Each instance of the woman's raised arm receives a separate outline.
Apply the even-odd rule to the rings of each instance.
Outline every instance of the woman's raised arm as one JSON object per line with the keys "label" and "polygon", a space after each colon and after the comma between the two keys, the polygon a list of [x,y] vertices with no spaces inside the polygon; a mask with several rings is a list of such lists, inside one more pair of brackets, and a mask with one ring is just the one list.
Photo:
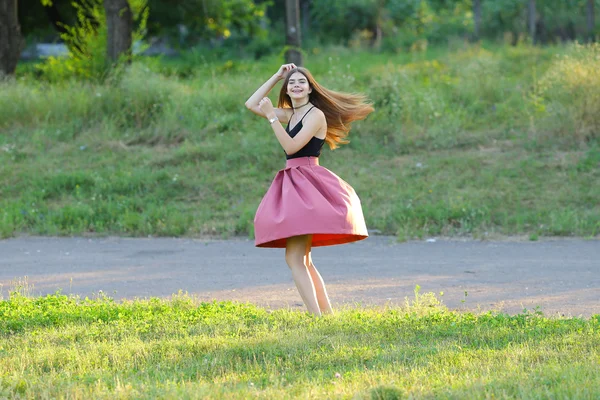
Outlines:
{"label": "woman's raised arm", "polygon": [[[296,67],[295,64],[285,64],[280,67],[277,73],[270,78],[260,87],[256,91],[245,103],[246,107],[255,114],[265,118],[266,116],[259,107],[259,102],[268,95],[268,94],[278,81],[284,78],[286,72]],[[287,122],[286,113],[280,109],[275,109],[275,112],[278,118],[284,122]]]}

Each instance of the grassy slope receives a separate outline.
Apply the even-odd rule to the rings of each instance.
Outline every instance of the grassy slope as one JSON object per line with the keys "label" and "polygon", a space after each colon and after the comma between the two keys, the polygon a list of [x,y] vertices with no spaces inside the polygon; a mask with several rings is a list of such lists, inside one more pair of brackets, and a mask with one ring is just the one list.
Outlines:
{"label": "grassy slope", "polygon": [[[592,136],[581,137],[577,118],[559,101],[538,96],[538,83],[552,66],[556,54],[570,51],[564,48],[466,48],[451,52],[437,48],[421,54],[383,55],[337,49],[316,50],[306,63],[321,83],[337,90],[365,92],[374,102],[377,111],[365,121],[354,124],[350,144],[332,153],[325,149],[321,162],[355,187],[362,200],[368,227],[406,239],[428,235],[472,235],[485,238],[498,234],[561,235],[594,236],[600,234],[600,148]],[[76,82],[46,85],[26,77],[17,83],[5,84],[0,94],[0,235],[9,236],[20,233],[54,234],[111,233],[130,235],[252,235],[252,215],[276,171],[284,165],[283,153],[265,122],[246,111],[242,102],[278,67],[279,59],[196,65],[193,77],[164,76],[190,66],[147,61],[133,66],[120,83],[111,87]]]}
{"label": "grassy slope", "polygon": [[30,298],[15,294],[0,304],[0,397],[49,398],[64,396],[71,398],[327,398],[398,399],[410,396],[428,399],[490,398],[505,399],[528,399],[551,398],[590,399],[600,397],[600,318],[580,319],[546,318],[536,314],[504,315],[449,312],[439,304],[433,294],[419,295],[403,308],[379,309],[346,309],[333,316],[316,319],[307,314],[284,310],[270,311],[250,305],[226,303],[198,303],[185,296],[176,296],[171,302],[155,299],[117,304],[108,298],[82,300],[57,294],[40,298]]}

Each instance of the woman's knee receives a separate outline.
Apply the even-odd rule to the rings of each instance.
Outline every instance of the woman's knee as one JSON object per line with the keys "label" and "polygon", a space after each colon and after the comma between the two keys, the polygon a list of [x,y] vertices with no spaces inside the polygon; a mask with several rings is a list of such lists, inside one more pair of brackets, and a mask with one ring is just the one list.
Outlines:
{"label": "woman's knee", "polygon": [[293,267],[304,266],[304,256],[302,252],[298,252],[292,251],[286,249],[285,259],[287,264],[291,268]]}
{"label": "woman's knee", "polygon": [[286,251],[285,256],[286,262],[290,268],[294,267],[305,266],[305,251],[306,243],[304,235],[296,237],[288,238],[286,247]]}

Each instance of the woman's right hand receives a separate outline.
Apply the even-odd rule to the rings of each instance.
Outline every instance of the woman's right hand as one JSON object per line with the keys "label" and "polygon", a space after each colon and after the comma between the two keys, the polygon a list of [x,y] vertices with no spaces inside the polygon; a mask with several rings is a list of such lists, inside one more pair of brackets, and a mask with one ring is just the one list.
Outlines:
{"label": "woman's right hand", "polygon": [[292,69],[297,68],[295,64],[293,63],[289,63],[291,64],[285,64],[281,66],[276,74],[276,75],[279,79],[283,79],[284,78],[286,73]]}

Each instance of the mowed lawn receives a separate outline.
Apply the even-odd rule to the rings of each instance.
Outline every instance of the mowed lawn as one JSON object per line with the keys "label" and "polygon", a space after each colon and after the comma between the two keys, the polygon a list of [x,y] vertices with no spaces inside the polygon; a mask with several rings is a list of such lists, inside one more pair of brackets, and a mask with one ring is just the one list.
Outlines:
{"label": "mowed lawn", "polygon": [[252,305],[227,302],[201,303],[183,294],[174,295],[170,300],[155,299],[118,302],[104,296],[87,300],[58,294],[32,298],[16,291],[0,302],[0,398],[47,399],[201,399],[275,398],[432,399],[596,399],[600,397],[600,314],[589,318],[548,318],[531,311],[512,316],[499,313],[474,314],[448,311],[432,293],[416,294],[404,307],[344,308],[332,316],[316,318],[306,313],[260,308]]}

